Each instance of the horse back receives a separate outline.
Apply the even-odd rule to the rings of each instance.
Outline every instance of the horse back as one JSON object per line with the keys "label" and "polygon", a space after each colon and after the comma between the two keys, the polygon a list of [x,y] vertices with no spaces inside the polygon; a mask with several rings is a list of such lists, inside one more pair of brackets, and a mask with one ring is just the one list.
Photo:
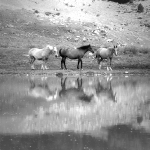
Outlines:
{"label": "horse back", "polygon": [[96,57],[101,57],[105,59],[106,58],[112,57],[113,53],[112,54],[112,49],[110,48],[99,48],[96,55],[98,56]]}
{"label": "horse back", "polygon": [[49,51],[47,50],[37,48],[33,48],[31,49],[30,49],[28,54],[29,54],[30,57],[33,56],[37,59],[45,57],[48,57],[49,55]]}
{"label": "horse back", "polygon": [[59,53],[60,56],[62,57],[66,57],[72,59],[78,59],[79,57],[83,57],[84,53],[83,55],[83,52],[76,48],[62,47],[64,48],[60,48]]}

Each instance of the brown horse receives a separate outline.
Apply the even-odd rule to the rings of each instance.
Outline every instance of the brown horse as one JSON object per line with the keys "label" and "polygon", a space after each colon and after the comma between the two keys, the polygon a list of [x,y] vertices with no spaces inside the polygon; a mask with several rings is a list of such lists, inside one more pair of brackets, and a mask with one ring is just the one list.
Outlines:
{"label": "brown horse", "polygon": [[66,67],[66,58],[73,59],[78,59],[77,69],[79,69],[79,65],[81,66],[80,68],[82,69],[82,59],[86,52],[90,51],[90,52],[94,53],[94,51],[91,46],[90,43],[89,45],[85,45],[80,47],[75,48],[77,47],[72,48],[68,47],[63,47],[59,48],[59,50],[58,55],[62,57],[61,64],[61,69],[66,68],[64,69],[68,69]]}
{"label": "brown horse", "polygon": [[[99,67],[99,69],[101,69],[101,65],[100,62],[104,60],[102,59],[107,59],[107,70],[112,70],[111,65],[112,60],[113,56],[114,53],[117,57],[117,46],[113,46],[115,47],[103,48],[99,48],[96,52],[96,57]],[[109,68],[108,66],[109,64]]]}

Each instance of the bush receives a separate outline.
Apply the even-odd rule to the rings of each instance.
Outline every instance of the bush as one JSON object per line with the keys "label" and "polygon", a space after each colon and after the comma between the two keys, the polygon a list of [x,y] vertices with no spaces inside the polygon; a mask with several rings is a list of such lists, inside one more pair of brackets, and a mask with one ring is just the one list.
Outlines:
{"label": "bush", "polygon": [[148,54],[150,52],[150,48],[146,47],[142,47],[130,46],[126,46],[123,50],[123,54],[130,54],[137,55],[139,53],[144,54]]}
{"label": "bush", "polygon": [[148,54],[150,52],[150,48],[145,48],[147,47],[143,48],[145,47],[141,48],[139,48],[139,53],[144,54]]}
{"label": "bush", "polygon": [[137,12],[139,12],[140,13],[144,11],[144,8],[142,4],[140,3],[137,8]]}
{"label": "bush", "polygon": [[138,51],[137,47],[133,46],[126,46],[123,51],[124,54],[132,54],[136,55],[138,52]]}

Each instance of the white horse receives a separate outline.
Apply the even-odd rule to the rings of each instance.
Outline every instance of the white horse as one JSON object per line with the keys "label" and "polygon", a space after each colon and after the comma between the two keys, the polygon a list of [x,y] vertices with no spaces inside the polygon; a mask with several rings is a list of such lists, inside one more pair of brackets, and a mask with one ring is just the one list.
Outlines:
{"label": "white horse", "polygon": [[103,62],[103,59],[107,59],[107,68],[108,72],[110,70],[112,70],[111,65],[112,60],[113,56],[114,53],[117,57],[117,50],[118,50],[117,46],[113,46],[115,47],[103,48],[99,48],[96,52],[96,57],[99,67],[100,70],[101,68],[101,64],[100,64],[102,60]]}
{"label": "white horse", "polygon": [[57,55],[57,48],[49,45],[48,44],[45,48],[41,49],[37,48],[33,48],[29,50],[28,54],[29,58],[29,61],[31,65],[31,69],[35,69],[34,64],[41,64],[41,69],[46,70],[44,69],[48,69],[48,66],[47,68],[46,64],[48,60],[50,55],[54,53],[54,55]]}

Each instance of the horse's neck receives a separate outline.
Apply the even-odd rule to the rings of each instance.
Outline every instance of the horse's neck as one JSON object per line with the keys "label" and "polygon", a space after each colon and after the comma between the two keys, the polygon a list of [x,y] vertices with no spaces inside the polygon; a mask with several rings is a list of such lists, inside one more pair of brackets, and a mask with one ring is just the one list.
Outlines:
{"label": "horse's neck", "polygon": [[85,53],[89,51],[88,49],[78,49],[81,51],[85,54]]}
{"label": "horse's neck", "polygon": [[47,48],[43,48],[43,51],[47,52],[48,54],[51,50],[50,49],[46,47]]}
{"label": "horse's neck", "polygon": [[109,51],[112,56],[114,52],[114,49],[113,48],[109,48]]}

